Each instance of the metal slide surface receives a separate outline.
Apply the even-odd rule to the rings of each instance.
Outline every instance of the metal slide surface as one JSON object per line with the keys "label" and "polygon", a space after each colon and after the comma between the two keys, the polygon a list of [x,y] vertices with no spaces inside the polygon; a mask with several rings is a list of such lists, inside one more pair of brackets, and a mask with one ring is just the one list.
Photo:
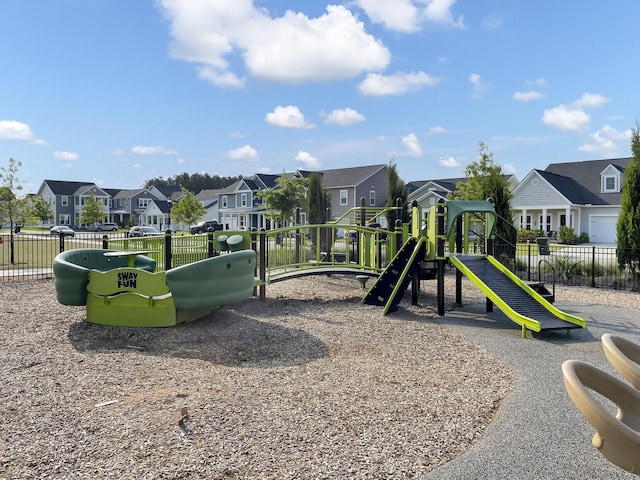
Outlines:
{"label": "metal slide surface", "polygon": [[479,255],[461,255],[449,257],[451,261],[456,268],[480,288],[509,319],[534,331],[573,329],[586,327],[586,323],[583,319],[563,312],[552,305],[495,260],[490,257]]}

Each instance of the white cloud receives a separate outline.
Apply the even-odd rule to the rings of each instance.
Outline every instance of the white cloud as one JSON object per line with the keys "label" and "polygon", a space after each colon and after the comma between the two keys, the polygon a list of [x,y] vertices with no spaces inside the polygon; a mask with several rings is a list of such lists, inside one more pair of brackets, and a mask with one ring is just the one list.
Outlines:
{"label": "white cloud", "polygon": [[515,92],[513,96],[514,100],[528,102],[528,101],[537,100],[545,97],[546,95],[544,93],[537,91],[529,91],[527,92]]}
{"label": "white cloud", "polygon": [[469,80],[472,86],[472,90],[471,97],[475,99],[479,99],[483,97],[489,90],[491,85],[488,83],[486,83],[482,80],[480,74],[473,73],[469,76]]}
{"label": "white cloud", "polygon": [[366,32],[363,24],[345,6],[327,5],[325,14],[314,18],[289,10],[279,17],[272,17],[265,7],[255,7],[252,0],[218,0],[214,2],[159,0],[158,4],[170,23],[170,33],[173,40],[171,50],[172,57],[198,64],[199,76],[217,86],[240,87],[246,83],[239,66],[243,61],[245,71],[258,78],[288,84],[351,78],[367,71],[385,69],[390,60],[390,52],[380,41]]}
{"label": "white cloud", "polygon": [[357,0],[359,7],[363,9],[372,22],[383,24],[387,29],[396,31],[407,32],[413,32],[419,29],[419,10],[411,0],[396,0],[392,1],[386,0]]}
{"label": "white cloud", "polygon": [[54,155],[54,159],[58,160],[71,161],[75,161],[79,159],[79,155],[75,152],[59,151],[55,151],[53,157]]}
{"label": "white cloud", "polygon": [[543,114],[542,121],[549,126],[563,130],[574,131],[580,131],[589,127],[590,117],[584,110],[584,108],[595,108],[603,105],[609,100],[605,97],[598,94],[584,93],[581,97],[568,106],[562,104],[557,107],[545,110]]}
{"label": "white cloud", "polygon": [[529,80],[526,82],[527,86],[537,88],[546,86],[547,84],[546,80],[541,77],[533,81]]}
{"label": "white cloud", "polygon": [[122,149],[118,148],[117,148],[112,151],[112,155],[116,156],[120,156],[124,155],[124,151]]}
{"label": "white cloud", "polygon": [[358,88],[362,94],[379,96],[388,95],[397,95],[412,91],[418,90],[424,86],[434,86],[438,84],[440,80],[421,71],[417,73],[408,73],[398,72],[387,76],[370,72],[363,81],[358,84]]}
{"label": "white cloud", "polygon": [[174,150],[171,150],[161,146],[134,146],[131,151],[136,154],[145,155],[175,155],[178,153]]}
{"label": "white cloud", "polygon": [[426,19],[431,23],[438,24],[460,28],[465,28],[462,14],[455,20],[451,12],[451,7],[455,4],[456,0],[426,0],[427,4],[423,14]]}
{"label": "white cloud", "polygon": [[255,162],[259,160],[258,153],[256,149],[255,149],[248,144],[233,150],[231,150],[226,154],[229,159],[247,162]]}
{"label": "white cloud", "polygon": [[437,134],[446,133],[446,129],[443,127],[439,125],[432,127],[429,130],[430,134],[431,133]]}
{"label": "white cloud", "polygon": [[301,111],[295,106],[278,106],[271,112],[266,115],[265,119],[270,125],[281,128],[302,129],[310,129],[315,128],[315,125],[311,123],[307,123]]}
{"label": "white cloud", "polygon": [[244,138],[246,135],[244,133],[237,131],[229,134],[229,137],[232,138]]}
{"label": "white cloud", "polygon": [[590,140],[579,148],[580,151],[596,154],[603,157],[610,157],[628,146],[632,133],[630,129],[620,132],[614,128],[608,125],[604,125],[601,129],[590,134]]}
{"label": "white cloud", "polygon": [[579,100],[574,101],[574,106],[578,108],[589,107],[597,107],[601,106],[609,100],[602,95],[596,94],[584,93]]}
{"label": "white cloud", "polygon": [[181,157],[177,159],[177,164],[180,165],[184,164],[185,163],[185,159]]}
{"label": "white cloud", "polygon": [[418,138],[415,134],[411,133],[402,138],[402,142],[404,146],[405,150],[404,155],[412,157],[418,157],[422,156],[422,148]]}
{"label": "white cloud", "polygon": [[460,162],[450,155],[449,157],[440,157],[438,160],[437,165],[441,167],[452,168],[460,166]]}
{"label": "white cloud", "polygon": [[33,144],[42,145],[46,143],[34,135],[29,125],[18,121],[10,120],[0,120],[0,140],[15,141],[24,141]]}
{"label": "white cloud", "polygon": [[350,108],[343,109],[334,109],[333,111],[326,115],[325,123],[334,123],[341,126],[347,126],[352,125],[356,123],[365,121],[365,117],[360,113]]}
{"label": "white cloud", "polygon": [[319,169],[320,165],[318,159],[312,156],[308,152],[302,151],[298,151],[297,156],[296,154],[295,160],[303,165],[303,168],[311,170]]}
{"label": "white cloud", "polygon": [[570,107],[568,108],[561,104],[557,107],[544,110],[542,121],[549,126],[562,130],[572,131],[581,130],[589,126],[590,116],[582,109]]}

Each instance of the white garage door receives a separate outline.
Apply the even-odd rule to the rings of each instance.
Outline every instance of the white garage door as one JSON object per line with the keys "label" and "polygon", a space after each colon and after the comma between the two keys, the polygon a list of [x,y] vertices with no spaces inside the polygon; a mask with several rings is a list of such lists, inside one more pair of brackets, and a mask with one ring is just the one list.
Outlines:
{"label": "white garage door", "polygon": [[590,215],[590,230],[589,234],[591,242],[598,243],[616,243],[616,226],[618,217],[614,215]]}

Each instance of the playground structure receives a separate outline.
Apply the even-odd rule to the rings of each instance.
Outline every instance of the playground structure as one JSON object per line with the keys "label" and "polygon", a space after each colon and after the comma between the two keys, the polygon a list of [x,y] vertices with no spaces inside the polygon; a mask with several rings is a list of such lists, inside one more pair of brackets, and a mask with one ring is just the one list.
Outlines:
{"label": "playground structure", "polygon": [[[576,360],[567,360],[562,364],[563,379],[569,396],[579,410],[596,431],[592,439],[592,445],[611,462],[630,472],[640,475],[640,390],[640,346],[617,335],[605,334],[601,339],[605,355],[614,367],[631,385],[626,383],[590,364]],[[613,403],[617,409],[615,416],[600,399],[590,393],[595,392]]]}
{"label": "playground structure", "polygon": [[[552,305],[544,295],[544,285],[523,282],[503,264],[512,262],[516,239],[501,239],[502,254],[496,245],[496,213],[491,201],[458,201],[440,202],[424,212],[415,203],[411,209],[411,221],[403,224],[398,218],[390,229],[379,228],[379,219],[390,212],[402,210],[400,205],[387,210],[366,208],[363,200],[360,207],[352,209],[336,221],[318,225],[300,225],[299,210],[293,226],[265,231],[210,232],[206,235],[175,236],[168,234],[163,237],[103,240],[103,248],[121,251],[150,251],[149,256],[166,272],[166,283],[174,276],[172,267],[186,267],[217,256],[220,251],[240,252],[253,249],[257,258],[251,278],[257,296],[264,300],[268,284],[306,275],[350,274],[355,276],[366,291],[362,302],[382,306],[384,315],[397,307],[410,284],[413,304],[417,304],[417,294],[422,280],[437,280],[438,315],[445,315],[444,275],[446,266],[453,266],[456,270],[456,303],[461,304],[463,274],[486,295],[488,312],[496,305],[509,319],[521,326],[523,339],[528,329],[535,332],[584,328],[586,324],[583,319],[563,312]],[[101,288],[91,295],[107,295]],[[366,288],[367,278],[375,279],[370,287]],[[98,308],[93,305],[88,310],[96,313]],[[98,274],[94,274],[94,284],[98,285]],[[164,294],[157,292],[150,296],[155,298]],[[174,321],[181,321],[182,314]],[[249,282],[247,273],[244,281]]]}
{"label": "playground structure", "polygon": [[53,261],[57,300],[64,305],[86,305],[87,321],[98,324],[139,327],[159,327],[172,326],[182,322],[189,322],[207,315],[216,307],[241,301],[252,296],[256,256],[252,250],[239,251],[198,261],[162,272],[155,272],[156,261],[146,255],[156,252],[142,251],[120,251],[100,249],[79,249],[62,252]]}

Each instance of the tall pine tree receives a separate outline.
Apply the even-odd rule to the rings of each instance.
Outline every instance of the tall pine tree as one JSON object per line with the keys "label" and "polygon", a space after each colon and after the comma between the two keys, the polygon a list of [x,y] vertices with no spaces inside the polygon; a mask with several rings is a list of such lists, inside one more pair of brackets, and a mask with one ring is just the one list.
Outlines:
{"label": "tall pine tree", "polygon": [[625,179],[622,189],[622,201],[617,224],[617,245],[618,263],[621,270],[627,268],[634,282],[634,291],[640,289],[640,125],[636,121],[636,128],[632,130],[631,143],[632,159],[623,172]]}

